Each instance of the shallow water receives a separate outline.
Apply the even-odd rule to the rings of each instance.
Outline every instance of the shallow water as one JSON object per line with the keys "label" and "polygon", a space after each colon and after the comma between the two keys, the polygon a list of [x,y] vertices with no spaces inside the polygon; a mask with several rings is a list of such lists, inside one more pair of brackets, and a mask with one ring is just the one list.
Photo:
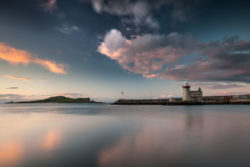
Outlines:
{"label": "shallow water", "polygon": [[83,104],[0,104],[0,166],[7,167],[11,166],[28,167],[82,166],[87,167],[98,166],[102,167],[153,166],[188,167],[193,166],[205,167],[210,166],[227,167],[250,166],[250,105],[192,106],[121,106],[94,104],[89,105]]}

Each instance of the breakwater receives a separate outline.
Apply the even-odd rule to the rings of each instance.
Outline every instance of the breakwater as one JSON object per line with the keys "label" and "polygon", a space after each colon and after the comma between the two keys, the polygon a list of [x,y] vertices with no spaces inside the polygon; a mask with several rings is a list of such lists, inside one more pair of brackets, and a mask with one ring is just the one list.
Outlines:
{"label": "breakwater", "polygon": [[182,101],[182,99],[181,98],[161,99],[120,99],[113,103],[113,104],[122,105],[215,105],[234,104],[250,104],[250,95],[232,95],[228,96],[204,96],[202,99],[202,101]]}
{"label": "breakwater", "polygon": [[112,104],[117,104],[128,105],[130,104],[147,105],[145,104],[150,105],[154,105],[165,104],[169,103],[169,100],[167,99],[120,99],[118,100]]}

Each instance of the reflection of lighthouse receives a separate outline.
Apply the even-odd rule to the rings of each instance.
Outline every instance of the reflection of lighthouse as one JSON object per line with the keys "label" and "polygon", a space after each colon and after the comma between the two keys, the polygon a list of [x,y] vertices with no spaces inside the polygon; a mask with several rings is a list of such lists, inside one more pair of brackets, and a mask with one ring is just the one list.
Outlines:
{"label": "reflection of lighthouse", "polygon": [[190,86],[188,82],[186,81],[185,80],[183,87],[182,85],[183,91],[183,101],[190,101],[191,100],[190,91]]}

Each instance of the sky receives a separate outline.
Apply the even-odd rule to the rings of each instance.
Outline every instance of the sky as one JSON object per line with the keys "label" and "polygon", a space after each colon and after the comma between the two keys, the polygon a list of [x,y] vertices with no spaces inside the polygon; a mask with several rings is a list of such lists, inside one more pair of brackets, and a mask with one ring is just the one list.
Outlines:
{"label": "sky", "polygon": [[201,86],[204,95],[250,94],[250,1],[240,0],[223,0],[219,1],[211,0],[21,0],[0,0],[0,102],[38,99],[61,95],[72,97],[89,97],[95,100],[110,102],[122,98],[155,98],[182,97],[182,91],[181,86],[185,80],[189,81],[194,90]]}

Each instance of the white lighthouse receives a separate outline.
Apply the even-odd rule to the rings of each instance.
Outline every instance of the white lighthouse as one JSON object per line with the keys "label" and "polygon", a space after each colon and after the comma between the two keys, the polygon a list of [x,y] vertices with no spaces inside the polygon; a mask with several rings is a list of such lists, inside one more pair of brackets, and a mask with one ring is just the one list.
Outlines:
{"label": "white lighthouse", "polygon": [[202,101],[202,91],[200,87],[197,91],[190,91],[190,86],[188,82],[186,81],[185,81],[182,87],[183,89],[183,101],[187,101],[200,102]]}
{"label": "white lighthouse", "polygon": [[186,81],[185,80],[183,87],[182,85],[183,91],[183,101],[191,101],[190,90],[190,86],[188,82]]}

